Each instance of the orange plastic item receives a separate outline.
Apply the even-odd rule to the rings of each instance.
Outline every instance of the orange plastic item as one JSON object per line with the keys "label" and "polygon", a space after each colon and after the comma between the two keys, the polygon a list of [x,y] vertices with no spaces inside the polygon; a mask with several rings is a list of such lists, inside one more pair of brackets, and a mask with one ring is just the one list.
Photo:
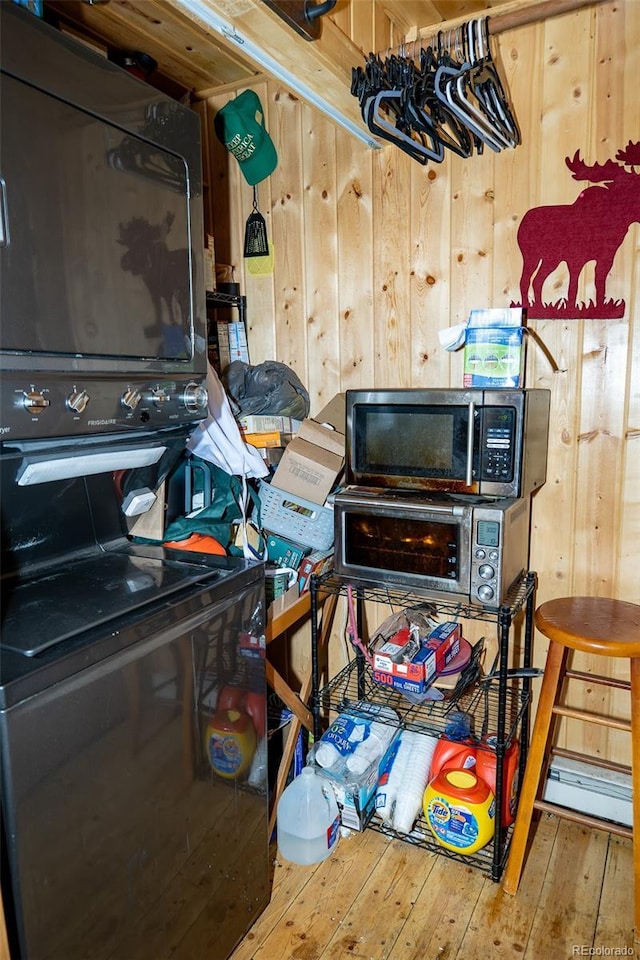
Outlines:
{"label": "orange plastic item", "polygon": [[205,733],[205,751],[209,762],[216,774],[226,779],[236,779],[241,777],[249,770],[256,748],[256,734],[252,721],[248,715],[237,710],[217,711],[208,724]]}
{"label": "orange plastic item", "polygon": [[226,551],[222,544],[214,538],[208,535],[194,533],[187,538],[181,541],[165,541],[162,546],[170,548],[204,553],[216,555],[226,556]]}
{"label": "orange plastic item", "polygon": [[256,692],[248,691],[244,703],[244,707],[247,713],[251,718],[259,739],[263,738],[266,732],[266,699],[264,695]]}
{"label": "orange plastic item", "polygon": [[[503,825],[507,826],[514,822],[517,797],[517,782],[519,759],[519,743],[515,740],[505,751],[503,774],[503,796],[501,820]],[[491,790],[495,793],[496,783],[496,772],[495,735],[489,735],[482,739],[487,746],[487,750],[479,747],[477,751],[475,773],[487,783]]]}
{"label": "orange plastic item", "polygon": [[435,748],[430,769],[430,779],[434,779],[443,769],[474,769],[476,762],[476,746],[470,740],[460,741],[455,741],[443,736],[438,740]]}

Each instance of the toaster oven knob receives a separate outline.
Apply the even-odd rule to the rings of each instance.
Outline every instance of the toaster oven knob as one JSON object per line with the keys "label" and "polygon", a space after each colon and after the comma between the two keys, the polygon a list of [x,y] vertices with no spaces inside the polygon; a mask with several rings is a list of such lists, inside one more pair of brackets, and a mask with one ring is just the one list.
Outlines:
{"label": "toaster oven knob", "polygon": [[127,409],[131,410],[135,410],[142,398],[141,393],[135,389],[128,389],[121,397],[121,405]]}
{"label": "toaster oven knob", "polygon": [[478,596],[481,601],[486,602],[491,601],[494,597],[494,591],[492,587],[487,584],[482,584],[478,589]]}
{"label": "toaster oven knob", "polygon": [[33,389],[26,393],[24,393],[23,400],[23,406],[29,413],[36,414],[42,413],[46,408],[50,406],[50,401],[40,392]]}
{"label": "toaster oven knob", "polygon": [[86,408],[89,402],[90,398],[89,394],[85,390],[73,391],[67,398],[66,405],[68,409],[76,413],[82,413]]}
{"label": "toaster oven knob", "polygon": [[491,580],[495,575],[495,570],[490,564],[486,563],[480,565],[478,569],[478,573],[481,578],[485,580]]}
{"label": "toaster oven knob", "polygon": [[197,412],[206,408],[208,399],[207,392],[202,386],[196,383],[189,383],[186,387],[183,394],[183,402],[186,408],[190,412]]}

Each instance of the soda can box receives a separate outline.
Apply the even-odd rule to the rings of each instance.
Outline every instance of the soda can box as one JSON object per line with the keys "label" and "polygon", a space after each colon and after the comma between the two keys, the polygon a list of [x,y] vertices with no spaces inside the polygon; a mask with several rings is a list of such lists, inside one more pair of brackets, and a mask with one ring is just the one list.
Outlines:
{"label": "soda can box", "polygon": [[332,547],[330,550],[312,550],[302,561],[299,570],[299,589],[301,594],[309,590],[310,586],[310,579],[312,574],[319,576],[328,571],[332,567],[334,551]]}
{"label": "soda can box", "polygon": [[438,625],[431,631],[425,645],[433,654],[433,658],[428,662],[429,670],[425,670],[425,680],[430,680],[435,678],[459,652],[461,636],[461,625],[457,622],[450,621]]}

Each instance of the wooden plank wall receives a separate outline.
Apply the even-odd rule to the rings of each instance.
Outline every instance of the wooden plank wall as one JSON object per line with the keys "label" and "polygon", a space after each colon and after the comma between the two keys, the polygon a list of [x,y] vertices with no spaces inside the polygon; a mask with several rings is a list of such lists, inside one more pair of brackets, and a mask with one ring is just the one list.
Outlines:
{"label": "wooden plank wall", "polygon": [[[467,318],[470,308],[518,303],[521,260],[515,233],[526,210],[547,203],[572,203],[580,190],[563,163],[579,149],[586,163],[605,162],[630,141],[640,141],[640,2],[624,0],[585,9],[499,35],[493,41],[522,131],[522,146],[465,160],[449,153],[442,164],[419,165],[391,144],[373,152],[273,82],[257,86],[279,156],[278,169],[259,189],[260,204],[274,248],[274,273],[258,277],[247,273],[242,257],[243,226],[251,208],[251,192],[234,162],[216,145],[210,158],[217,259],[232,263],[247,299],[251,363],[275,358],[293,367],[310,390],[313,414],[338,391],[357,386],[461,386],[462,355],[441,350],[437,331]],[[640,456],[640,228],[634,224],[618,252],[607,288],[608,296],[627,301],[622,320],[529,321],[558,365],[555,371],[541,350],[529,343],[526,385],[552,389],[548,481],[533,501],[531,567],[539,573],[539,602],[569,593],[608,596],[640,602]],[[381,6],[361,0],[336,13],[336,21],[363,50],[382,50],[399,39]],[[567,745],[623,762],[630,756],[626,734],[576,725],[563,730]],[[575,701],[628,716],[627,696],[585,688],[571,693]],[[204,105],[208,121],[236,90],[224,89]],[[593,296],[593,263],[581,283],[584,296]],[[554,275],[553,301],[567,280],[562,269]],[[544,637],[536,637],[535,663],[544,664]],[[611,673],[627,675],[627,663],[604,664]],[[603,664],[587,661],[582,667],[596,672]],[[308,641],[300,639],[300,656],[307,656]]]}

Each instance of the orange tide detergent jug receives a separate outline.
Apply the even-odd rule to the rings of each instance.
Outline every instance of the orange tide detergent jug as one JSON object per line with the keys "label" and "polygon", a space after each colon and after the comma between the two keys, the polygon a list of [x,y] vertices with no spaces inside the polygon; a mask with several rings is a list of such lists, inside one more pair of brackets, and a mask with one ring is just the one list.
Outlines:
{"label": "orange tide detergent jug", "polygon": [[[473,771],[478,777],[486,782],[494,794],[496,790],[496,734],[489,734],[482,738],[481,743],[475,743],[470,740],[458,741],[451,740],[444,736],[439,739],[435,750],[430,773],[431,780],[443,770],[456,769],[468,769]],[[519,743],[515,741],[505,750],[503,774],[503,797],[501,822],[505,827],[514,822],[515,816],[519,755]]]}
{"label": "orange tide detergent jug", "polygon": [[472,854],[486,845],[492,839],[495,829],[495,797],[488,785],[471,771],[450,769],[441,771],[430,783],[425,791],[423,805],[426,821],[436,840],[446,849],[465,854]]}
{"label": "orange tide detergent jug", "polygon": [[257,746],[257,741],[255,728],[248,714],[236,709],[219,709],[207,724],[205,732],[205,752],[212,769],[221,777],[228,779],[238,779],[248,772]]}
{"label": "orange tide detergent jug", "polygon": [[[501,819],[502,825],[507,826],[514,822],[517,802],[517,793],[519,758],[519,744],[516,740],[505,750],[503,772],[503,794]],[[496,743],[497,737],[493,733],[483,738],[482,743],[478,745],[475,770],[477,776],[484,780],[495,794],[496,786]]]}
{"label": "orange tide detergent jug", "polygon": [[432,779],[445,769],[474,769],[476,762],[476,744],[469,739],[461,740],[454,740],[441,735],[436,745],[433,756],[430,771],[430,778]]}
{"label": "orange tide detergent jug", "polygon": [[258,739],[262,739],[266,732],[266,698],[264,694],[233,685],[226,685],[220,689],[216,705],[217,710],[236,710],[242,713],[246,713],[252,720]]}

